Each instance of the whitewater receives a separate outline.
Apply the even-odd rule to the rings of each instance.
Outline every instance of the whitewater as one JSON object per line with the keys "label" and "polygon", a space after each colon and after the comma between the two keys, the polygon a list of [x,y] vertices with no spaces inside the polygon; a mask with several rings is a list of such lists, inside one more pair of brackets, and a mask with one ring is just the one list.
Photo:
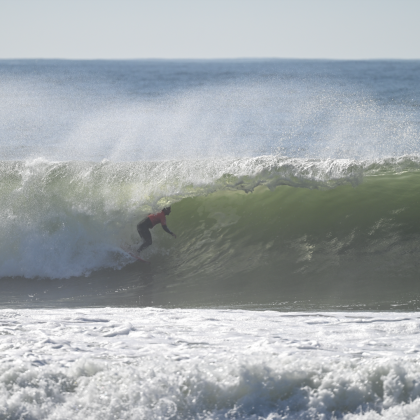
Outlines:
{"label": "whitewater", "polygon": [[[0,60],[0,419],[353,419],[419,419],[420,368],[418,356],[420,243],[419,201],[420,169],[420,61],[208,60],[73,61],[45,60]],[[152,231],[153,245],[142,254],[150,263],[136,261],[120,247],[136,249],[141,242],[135,226],[142,218],[171,204],[168,225],[178,236],[174,239],[157,226]]]}
{"label": "whitewater", "polygon": [[1,399],[0,415],[4,418],[93,419],[184,419],[188,418],[207,419],[308,419],[315,418],[376,419],[417,418],[420,409],[419,316],[412,313],[353,313],[331,312],[326,314],[261,311],[133,308],[100,308],[102,309],[2,310],[2,361],[0,369]]}

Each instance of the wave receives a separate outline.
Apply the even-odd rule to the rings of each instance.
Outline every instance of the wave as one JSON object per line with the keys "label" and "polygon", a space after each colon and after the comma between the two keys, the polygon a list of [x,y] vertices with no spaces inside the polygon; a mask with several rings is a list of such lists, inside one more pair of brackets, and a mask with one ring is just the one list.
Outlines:
{"label": "wave", "polygon": [[124,276],[126,267],[133,262],[119,247],[122,243],[137,244],[139,239],[135,226],[142,217],[169,204],[173,204],[173,212],[168,218],[168,226],[179,235],[175,241],[158,227],[153,229],[154,245],[144,254],[155,265],[153,277],[163,284],[171,284],[171,296],[193,290],[204,298],[216,290],[220,298],[245,295],[248,302],[274,300],[282,296],[315,296],[326,292],[344,295],[355,293],[411,290],[419,273],[420,227],[418,215],[418,187],[420,179],[420,157],[405,156],[374,161],[291,159],[280,156],[262,156],[257,158],[123,163],[108,162],[52,162],[43,160],[0,162],[0,223],[2,233],[0,243],[0,277],[15,277],[60,279],[90,275],[93,271],[113,269],[114,276]]}

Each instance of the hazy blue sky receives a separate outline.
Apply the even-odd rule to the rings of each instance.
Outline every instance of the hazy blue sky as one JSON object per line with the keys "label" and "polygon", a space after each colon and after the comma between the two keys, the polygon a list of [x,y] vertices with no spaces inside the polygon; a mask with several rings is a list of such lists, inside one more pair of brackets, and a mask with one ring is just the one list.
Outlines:
{"label": "hazy blue sky", "polygon": [[420,58],[420,0],[0,0],[0,58],[222,58],[255,57],[362,59],[377,58]]}

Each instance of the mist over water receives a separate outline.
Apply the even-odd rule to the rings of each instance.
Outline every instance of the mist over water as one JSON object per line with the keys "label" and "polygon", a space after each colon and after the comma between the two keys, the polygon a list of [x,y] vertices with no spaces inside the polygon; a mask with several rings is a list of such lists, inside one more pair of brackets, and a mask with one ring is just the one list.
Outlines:
{"label": "mist over water", "polygon": [[47,60],[38,62],[26,61],[2,61],[0,71],[2,78],[0,111],[1,121],[1,153],[7,160],[45,157],[51,160],[73,160],[96,161],[104,159],[119,161],[177,160],[203,158],[246,157],[274,154],[290,157],[369,159],[418,153],[419,118],[418,111],[420,94],[417,82],[418,62],[339,62],[317,61],[247,61],[193,62],[183,61],[72,62]]}

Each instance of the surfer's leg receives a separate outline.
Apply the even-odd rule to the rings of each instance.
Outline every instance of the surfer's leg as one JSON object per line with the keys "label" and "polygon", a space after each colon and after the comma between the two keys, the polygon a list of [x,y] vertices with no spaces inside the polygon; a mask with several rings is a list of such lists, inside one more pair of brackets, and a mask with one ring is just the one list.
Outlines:
{"label": "surfer's leg", "polygon": [[152,240],[151,233],[149,229],[150,228],[140,226],[138,229],[138,232],[140,236],[144,241],[142,245],[139,247],[138,252],[139,252],[145,249],[151,245],[152,244]]}

